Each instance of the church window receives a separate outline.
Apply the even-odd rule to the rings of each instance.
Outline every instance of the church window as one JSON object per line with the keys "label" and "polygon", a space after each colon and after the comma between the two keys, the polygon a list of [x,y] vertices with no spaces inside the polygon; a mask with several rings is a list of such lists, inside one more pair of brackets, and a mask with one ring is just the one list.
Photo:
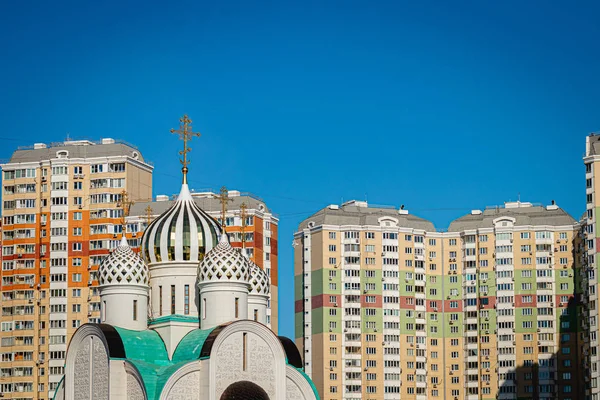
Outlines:
{"label": "church window", "polygon": [[235,298],[235,318],[239,318],[239,298]]}
{"label": "church window", "polygon": [[256,309],[254,309],[254,321],[258,321],[258,310]]}
{"label": "church window", "polygon": [[175,314],[175,285],[171,285],[171,315]]}
{"label": "church window", "polygon": [[206,319],[206,309],[207,307],[206,302],[206,298],[203,299],[202,310],[202,318],[205,319]]}
{"label": "church window", "polygon": [[103,322],[106,321],[106,301],[103,301],[102,314],[102,320]]}
{"label": "church window", "polygon": [[137,300],[133,300],[133,320],[136,321],[137,321]]}
{"label": "church window", "polygon": [[163,305],[162,298],[163,300],[162,291],[162,286],[159,286],[159,315],[163,316],[162,315],[162,309]]}
{"label": "church window", "polygon": [[247,334],[245,331],[243,334],[243,371],[246,371],[247,367]]}
{"label": "church window", "polygon": [[184,288],[184,313],[185,315],[189,315],[189,285],[185,285]]}

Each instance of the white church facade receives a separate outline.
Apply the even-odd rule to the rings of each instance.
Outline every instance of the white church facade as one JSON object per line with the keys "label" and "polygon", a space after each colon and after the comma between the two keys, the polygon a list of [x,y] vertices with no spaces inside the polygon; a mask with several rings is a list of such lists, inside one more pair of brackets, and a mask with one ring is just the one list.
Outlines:
{"label": "white church facade", "polygon": [[172,207],[152,222],[143,234],[141,257],[132,250],[123,236],[120,245],[101,264],[99,270],[102,323],[82,325],[72,337],[66,356],[65,375],[56,392],[55,400],[190,400],[194,399],[219,400],[241,399],[264,400],[318,400],[319,396],[311,380],[303,371],[302,358],[292,340],[277,336],[265,325],[269,285],[268,275],[232,246],[217,222],[196,205],[190,194],[186,179],[187,168],[184,155],[184,181],[178,198]]}

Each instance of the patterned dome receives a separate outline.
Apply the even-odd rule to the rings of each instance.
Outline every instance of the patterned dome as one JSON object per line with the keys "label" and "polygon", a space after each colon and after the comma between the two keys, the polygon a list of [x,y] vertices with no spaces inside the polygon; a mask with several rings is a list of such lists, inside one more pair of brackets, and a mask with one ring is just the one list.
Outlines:
{"label": "patterned dome", "polygon": [[144,262],[129,246],[125,237],[123,236],[119,245],[114,251],[102,260],[98,269],[100,285],[125,285],[129,284],[136,285],[148,285],[148,268]]}
{"label": "patterned dome", "polygon": [[183,184],[178,198],[170,208],[151,223],[144,233],[142,240],[142,253],[149,264],[153,263],[171,261],[188,261],[197,262],[202,260],[207,252],[217,245],[218,234],[220,227],[218,223],[204,211],[197,206],[190,193],[187,184]]}
{"label": "patterned dome", "polygon": [[231,247],[227,234],[223,233],[217,246],[207,253],[204,259],[200,262],[198,272],[198,279],[199,283],[206,282],[214,282],[218,281],[231,282],[241,282],[248,283],[250,278],[250,265],[247,259],[238,251]]}
{"label": "patterned dome", "polygon": [[268,274],[262,269],[254,263],[250,261],[250,294],[269,295],[270,291],[269,278]]}

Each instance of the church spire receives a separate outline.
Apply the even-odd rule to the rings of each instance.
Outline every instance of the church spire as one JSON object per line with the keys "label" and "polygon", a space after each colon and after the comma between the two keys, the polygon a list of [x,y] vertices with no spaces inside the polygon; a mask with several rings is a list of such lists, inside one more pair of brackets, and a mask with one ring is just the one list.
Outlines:
{"label": "church spire", "polygon": [[180,128],[176,130],[177,129],[171,129],[170,132],[174,134],[178,134],[181,141],[183,141],[183,150],[179,151],[179,153],[183,158],[179,160],[183,166],[182,168],[183,178],[182,184],[187,185],[187,180],[188,166],[190,162],[187,158],[187,154],[192,148],[188,146],[188,142],[191,141],[192,137],[200,137],[200,133],[196,132],[192,132],[192,120],[185,114],[180,120]]}

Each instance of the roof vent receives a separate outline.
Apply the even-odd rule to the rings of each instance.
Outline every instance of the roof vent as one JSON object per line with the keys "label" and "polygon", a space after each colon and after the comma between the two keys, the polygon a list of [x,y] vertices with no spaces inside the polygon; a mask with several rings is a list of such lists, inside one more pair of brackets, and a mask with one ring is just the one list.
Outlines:
{"label": "roof vent", "polygon": [[115,140],[111,138],[102,138],[101,143],[104,144],[114,144],[115,142]]}
{"label": "roof vent", "polygon": [[236,190],[228,190],[228,196],[233,197],[239,197],[241,195],[240,191]]}
{"label": "roof vent", "polygon": [[409,213],[409,211],[403,208],[402,208],[398,210],[398,213],[402,215],[408,215]]}
{"label": "roof vent", "polygon": [[159,202],[163,201],[167,201],[169,200],[169,196],[167,195],[157,195],[156,197],[156,201]]}
{"label": "roof vent", "polygon": [[47,145],[44,143],[36,143],[33,145],[34,149],[43,149],[47,148]]}
{"label": "roof vent", "polygon": [[505,202],[505,208],[522,208],[531,207],[534,205],[530,202],[525,202],[518,201],[514,202]]}
{"label": "roof vent", "polygon": [[336,204],[332,204],[330,205],[326,208],[333,210],[339,210],[339,206]]}
{"label": "roof vent", "polygon": [[548,211],[553,210],[558,210],[559,208],[559,206],[555,204],[554,200],[553,203],[553,204],[546,206],[546,208]]}
{"label": "roof vent", "polygon": [[368,207],[368,203],[365,201],[351,200],[342,204],[342,206],[349,206],[364,207]]}
{"label": "roof vent", "polygon": [[482,210],[478,210],[476,208],[475,210],[471,210],[471,215],[482,215]]}

